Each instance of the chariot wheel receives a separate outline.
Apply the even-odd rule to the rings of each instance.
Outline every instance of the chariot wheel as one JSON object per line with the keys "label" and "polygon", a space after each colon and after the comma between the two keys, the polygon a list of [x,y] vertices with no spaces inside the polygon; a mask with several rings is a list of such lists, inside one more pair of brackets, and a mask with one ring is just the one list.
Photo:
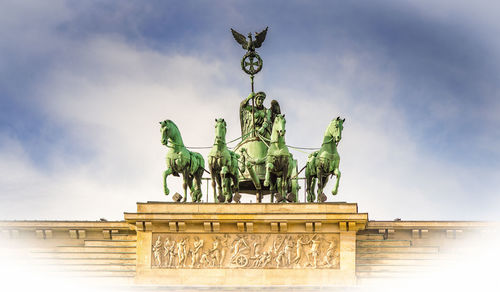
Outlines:
{"label": "chariot wheel", "polygon": [[248,262],[248,257],[244,255],[239,255],[236,259],[236,263],[239,267],[243,267],[247,266]]}

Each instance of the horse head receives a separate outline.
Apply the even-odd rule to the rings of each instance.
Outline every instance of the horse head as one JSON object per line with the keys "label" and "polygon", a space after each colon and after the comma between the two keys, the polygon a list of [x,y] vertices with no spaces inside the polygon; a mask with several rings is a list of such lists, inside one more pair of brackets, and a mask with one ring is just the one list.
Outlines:
{"label": "horse head", "polygon": [[222,118],[218,119],[215,119],[216,124],[215,126],[215,130],[216,138],[215,136],[216,143],[221,142],[225,143],[225,138],[227,129],[227,125],[224,119]]}
{"label": "horse head", "polygon": [[279,138],[280,136],[282,137],[285,135],[286,131],[285,126],[286,124],[285,115],[277,114],[279,115],[276,115],[273,125],[273,132],[277,134]]}
{"label": "horse head", "polygon": [[160,122],[161,128],[161,142],[163,145],[167,145],[169,139],[173,140],[177,138],[179,132],[177,127],[173,121],[166,119],[168,120],[165,120]]}
{"label": "horse head", "polygon": [[328,134],[332,136],[333,141],[336,143],[340,142],[342,134],[343,128],[343,124],[346,118],[342,119],[339,117],[335,118],[337,119],[332,120],[327,129]]}

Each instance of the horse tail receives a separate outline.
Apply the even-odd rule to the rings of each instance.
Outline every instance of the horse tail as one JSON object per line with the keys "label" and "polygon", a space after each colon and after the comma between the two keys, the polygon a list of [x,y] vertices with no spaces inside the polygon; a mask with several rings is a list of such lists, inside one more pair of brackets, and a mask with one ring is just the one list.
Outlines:
{"label": "horse tail", "polygon": [[190,172],[192,175],[196,175],[198,173],[203,173],[204,167],[205,167],[205,163],[203,157],[200,153],[195,152],[191,152],[190,158],[191,158],[190,168]]}

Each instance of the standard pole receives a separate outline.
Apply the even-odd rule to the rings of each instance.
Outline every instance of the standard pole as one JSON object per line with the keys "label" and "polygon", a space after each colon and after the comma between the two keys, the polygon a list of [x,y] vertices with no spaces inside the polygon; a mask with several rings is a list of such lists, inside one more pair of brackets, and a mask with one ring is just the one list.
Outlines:
{"label": "standard pole", "polygon": [[[255,120],[254,112],[255,102],[254,103],[255,96],[254,96],[252,98],[252,116],[253,132],[253,136],[256,137]],[[253,95],[254,95],[254,75],[253,74],[250,76],[251,80],[251,91]]]}

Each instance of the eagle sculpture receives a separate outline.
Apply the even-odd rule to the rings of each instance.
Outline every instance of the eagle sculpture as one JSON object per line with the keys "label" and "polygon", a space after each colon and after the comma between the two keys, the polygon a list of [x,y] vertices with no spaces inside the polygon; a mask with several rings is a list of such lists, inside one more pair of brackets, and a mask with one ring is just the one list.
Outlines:
{"label": "eagle sculpture", "polygon": [[240,44],[241,44],[243,49],[247,50],[249,52],[255,52],[255,49],[260,47],[265,40],[268,28],[267,26],[264,30],[259,33],[255,32],[255,40],[252,39],[252,33],[248,33],[248,39],[243,35],[231,28],[231,31],[235,40]]}

